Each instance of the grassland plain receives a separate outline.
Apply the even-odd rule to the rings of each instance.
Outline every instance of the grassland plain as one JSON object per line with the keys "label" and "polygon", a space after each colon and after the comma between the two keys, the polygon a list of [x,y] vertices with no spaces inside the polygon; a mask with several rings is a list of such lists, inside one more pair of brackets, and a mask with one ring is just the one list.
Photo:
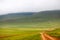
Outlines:
{"label": "grassland plain", "polygon": [[[41,22],[31,22],[19,23],[20,22],[16,23],[17,22],[13,23],[9,22],[11,23],[8,22],[4,22],[0,23],[0,40],[42,40],[40,34],[40,32],[48,30],[52,30],[54,31],[46,32],[50,35],[58,37],[60,37],[60,30],[53,30],[53,29],[58,28],[60,27],[60,21],[59,20],[55,20],[55,21]],[[52,34],[53,34],[54,35],[52,35]]]}
{"label": "grassland plain", "polygon": [[[46,31],[45,29],[42,29],[42,30],[35,30],[36,28],[32,30],[31,30],[32,28],[30,29],[30,28],[22,28],[22,29],[20,28],[20,31],[19,28],[17,29],[16,28],[3,28],[3,29],[0,29],[0,40],[42,40],[40,34],[41,32],[46,31],[46,33],[48,33],[49,35],[60,38],[60,32],[59,31],[60,31],[60,28],[59,29],[56,29],[51,31]],[[26,31],[25,29],[27,29]],[[30,29],[29,31],[28,29]],[[51,29],[51,28],[50,29]],[[23,30],[24,29],[24,30]],[[49,30],[49,29],[48,30]]]}
{"label": "grassland plain", "polygon": [[[10,28],[8,29],[4,28],[6,29],[0,29],[0,40],[40,40],[40,33],[39,35],[40,31],[38,30],[24,30],[20,29],[22,30],[14,29],[15,28],[11,29]],[[28,29],[28,28],[27,27],[27,29]]]}
{"label": "grassland plain", "polygon": [[2,27],[5,28],[3,27],[8,28],[46,28],[53,27],[51,28],[56,27],[60,27],[60,20],[53,20],[53,21],[41,22],[12,22],[14,23],[10,22],[3,22],[1,23],[0,21],[0,28]]}

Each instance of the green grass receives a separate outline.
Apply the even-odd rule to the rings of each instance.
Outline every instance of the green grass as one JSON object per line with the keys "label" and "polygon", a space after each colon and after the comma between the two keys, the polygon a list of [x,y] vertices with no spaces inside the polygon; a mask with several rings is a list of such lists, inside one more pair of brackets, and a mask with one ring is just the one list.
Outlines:
{"label": "green grass", "polygon": [[[0,40],[41,40],[40,32],[48,30],[51,30],[55,28],[60,28],[60,21],[58,20],[54,20],[56,21],[52,21],[42,22],[25,22],[19,23],[21,22],[17,22],[11,23],[13,22],[1,22],[0,25],[0,36],[8,36],[10,37],[0,38]],[[60,37],[60,30],[55,30],[47,32],[48,34],[53,36]],[[13,36],[14,35],[16,36]]]}
{"label": "green grass", "polygon": [[49,35],[60,38],[60,28],[57,28],[57,29],[47,32]]}
{"label": "green grass", "polygon": [[[0,36],[7,36],[9,37],[0,38],[0,40],[42,40],[40,35],[40,31],[41,32],[45,31],[45,29],[39,30],[34,30],[38,28],[34,28],[32,31],[32,28],[17,28],[19,29],[15,28],[3,28],[1,29],[0,30]],[[45,32],[52,36],[60,38],[60,28],[58,29],[56,29],[51,31],[47,31]],[[50,29],[49,29],[47,30],[52,30]],[[24,30],[23,31],[23,29],[24,29]],[[27,30],[26,31],[26,29],[27,29]],[[29,29],[31,30],[28,30]]]}
{"label": "green grass", "polygon": [[[40,31],[41,30],[25,30],[21,29],[23,30],[12,29],[8,28],[9,29],[6,28],[2,28],[4,29],[0,29],[0,36],[7,36],[8,34],[9,37],[0,38],[0,40],[40,40],[40,33],[39,35]],[[16,36],[13,36],[14,35]]]}
{"label": "green grass", "polygon": [[0,27],[11,28],[51,28],[52,26],[52,28],[56,27],[60,27],[60,21],[58,20],[54,20],[56,21],[52,21],[42,22],[22,22],[24,23],[17,22],[11,23],[13,22],[6,22],[0,23]]}

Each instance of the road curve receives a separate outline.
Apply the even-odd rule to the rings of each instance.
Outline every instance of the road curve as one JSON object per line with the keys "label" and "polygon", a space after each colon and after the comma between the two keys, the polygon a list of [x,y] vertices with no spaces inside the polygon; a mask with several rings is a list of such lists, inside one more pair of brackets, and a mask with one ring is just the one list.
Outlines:
{"label": "road curve", "polygon": [[49,35],[44,32],[42,32],[41,34],[40,32],[42,39],[43,40],[60,40],[60,38],[53,37]]}

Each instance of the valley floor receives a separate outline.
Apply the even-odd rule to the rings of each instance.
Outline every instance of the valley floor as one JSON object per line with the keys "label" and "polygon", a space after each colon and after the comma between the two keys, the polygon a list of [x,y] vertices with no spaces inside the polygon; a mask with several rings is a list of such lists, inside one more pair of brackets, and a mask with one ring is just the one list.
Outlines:
{"label": "valley floor", "polygon": [[[34,28],[17,28],[19,29],[13,28],[2,28],[4,29],[0,29],[0,40],[42,40],[41,34],[39,33],[43,33],[41,32],[46,31],[46,33],[52,36],[59,37],[60,35],[59,30],[55,30],[54,28],[53,30],[50,28],[51,29],[47,28],[43,29],[45,28],[40,29],[42,28],[39,29],[39,28],[32,29]],[[50,29],[49,30],[49,31],[46,30]],[[25,29],[26,29],[26,30],[25,31]],[[35,31],[35,29],[36,29],[36,30]],[[37,31],[37,29],[38,29],[38,30]],[[53,34],[55,35],[52,35]]]}

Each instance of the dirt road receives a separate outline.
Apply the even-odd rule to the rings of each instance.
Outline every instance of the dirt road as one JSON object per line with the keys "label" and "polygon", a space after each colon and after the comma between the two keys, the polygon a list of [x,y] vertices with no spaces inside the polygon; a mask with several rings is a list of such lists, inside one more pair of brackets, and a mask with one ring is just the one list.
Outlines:
{"label": "dirt road", "polygon": [[42,39],[43,40],[60,40],[60,38],[53,37],[49,35],[44,32],[42,32],[41,34],[40,32]]}

